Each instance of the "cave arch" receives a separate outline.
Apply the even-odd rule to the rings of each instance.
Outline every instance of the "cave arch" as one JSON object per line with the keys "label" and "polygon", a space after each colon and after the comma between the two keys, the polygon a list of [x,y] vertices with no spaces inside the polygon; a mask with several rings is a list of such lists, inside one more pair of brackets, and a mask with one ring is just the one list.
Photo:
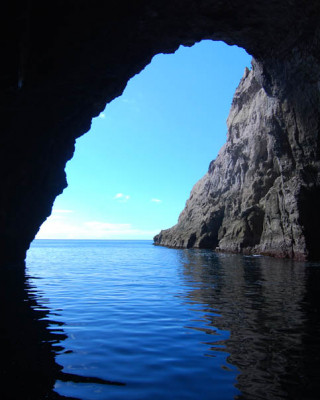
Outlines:
{"label": "cave arch", "polygon": [[207,172],[209,163],[217,154],[226,141],[226,122],[235,89],[239,83],[246,67],[251,66],[251,56],[238,47],[206,40],[189,47],[181,47],[173,54],[158,54],[146,68],[130,80],[122,95],[110,103],[99,117],[93,119],[90,132],[76,140],[75,154],[66,167],[68,187],[55,201],[51,216],[43,223],[36,237],[40,239],[152,239],[162,228],[174,225],[195,182]]}
{"label": "cave arch", "polygon": [[[299,169],[297,177],[312,189],[319,186],[319,35],[320,5],[318,1],[284,0],[276,2],[250,0],[234,2],[223,2],[216,0],[151,2],[146,0],[136,2],[112,0],[107,3],[99,0],[90,2],[73,0],[57,2],[51,8],[42,2],[35,0],[21,7],[10,6],[3,14],[2,46],[5,60],[1,66],[1,97],[3,129],[2,139],[0,220],[1,232],[0,240],[2,265],[22,265],[27,250],[41,224],[50,213],[53,201],[66,185],[64,169],[66,162],[73,155],[75,139],[89,130],[92,117],[97,116],[111,100],[121,94],[128,80],[147,65],[155,53],[175,51],[179,45],[191,45],[203,39],[219,40],[245,48],[255,59],[256,78],[267,93],[284,104],[284,114],[290,114],[290,128],[296,141]],[[303,170],[307,163],[312,171],[312,175]]]}

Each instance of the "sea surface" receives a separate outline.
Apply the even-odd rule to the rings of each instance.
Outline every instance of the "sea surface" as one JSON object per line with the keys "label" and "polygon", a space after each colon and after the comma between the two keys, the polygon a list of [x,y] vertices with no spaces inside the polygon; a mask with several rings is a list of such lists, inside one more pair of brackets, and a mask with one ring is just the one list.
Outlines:
{"label": "sea surface", "polygon": [[[127,400],[200,399],[228,400],[233,399],[318,399],[320,394],[320,264],[295,262],[264,257],[223,254],[207,250],[190,249],[180,250],[153,246],[152,241],[34,240],[26,258],[25,302],[32,311],[31,321],[36,321],[38,333],[30,333],[30,341],[36,341],[33,348],[41,347],[40,361],[32,361],[44,374],[34,382],[47,382],[47,398],[73,398],[85,400],[123,399]],[[43,361],[48,356],[51,363]]]}

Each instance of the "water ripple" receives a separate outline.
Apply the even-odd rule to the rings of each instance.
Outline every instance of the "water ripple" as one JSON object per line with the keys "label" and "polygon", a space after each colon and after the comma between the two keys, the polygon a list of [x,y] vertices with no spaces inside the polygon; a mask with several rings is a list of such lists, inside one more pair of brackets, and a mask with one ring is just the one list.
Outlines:
{"label": "water ripple", "polygon": [[38,311],[45,307],[47,314],[43,316],[51,331],[65,335],[56,354],[56,362],[62,366],[64,377],[57,380],[54,390],[61,395],[82,399],[219,399],[312,399],[312,390],[320,387],[315,377],[319,373],[320,335],[318,285],[320,281],[320,269],[318,264],[307,264],[261,257],[246,257],[218,254],[205,250],[175,250],[152,246],[148,241],[133,242],[117,241],[34,241],[28,255],[27,263],[30,286],[29,293],[36,298]]}

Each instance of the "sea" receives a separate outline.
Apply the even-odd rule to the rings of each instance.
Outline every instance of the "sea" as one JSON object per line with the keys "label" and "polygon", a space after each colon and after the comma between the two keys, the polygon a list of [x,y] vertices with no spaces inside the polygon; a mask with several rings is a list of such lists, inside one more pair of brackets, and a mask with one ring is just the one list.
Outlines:
{"label": "sea", "polygon": [[[172,249],[153,245],[152,241],[90,240],[35,240],[28,251],[23,291],[15,310],[7,313],[13,316],[14,345],[20,349],[7,363],[14,363],[18,376],[16,384],[11,386],[6,398],[36,399],[127,400],[162,400],[167,399],[198,400],[319,399],[320,393],[320,263],[309,263],[263,257],[216,253],[210,250],[194,249]],[[18,391],[24,389],[24,396],[19,398]]]}

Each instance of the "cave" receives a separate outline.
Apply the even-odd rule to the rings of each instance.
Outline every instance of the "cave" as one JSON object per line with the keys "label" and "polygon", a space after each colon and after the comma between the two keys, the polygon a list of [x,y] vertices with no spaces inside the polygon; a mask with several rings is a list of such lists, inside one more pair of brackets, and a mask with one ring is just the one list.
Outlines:
{"label": "cave", "polygon": [[[319,28],[320,6],[319,1],[285,0],[279,1],[251,0],[232,2],[216,0],[126,1],[112,0],[107,2],[96,0],[89,2],[81,0],[58,1],[50,4],[35,0],[28,2],[15,2],[5,6],[2,15],[1,103],[3,124],[1,165],[2,183],[0,207],[1,234],[0,239],[2,267],[22,271],[27,250],[44,220],[50,215],[54,200],[67,185],[64,169],[67,161],[73,156],[75,140],[89,130],[92,118],[98,116],[108,103],[121,94],[130,78],[141,71],[157,53],[173,53],[180,45],[189,46],[204,39],[217,40],[244,48],[254,58],[256,78],[269,96],[284,104],[283,114],[296,145],[295,172],[307,191],[318,193],[320,152],[319,129],[319,83],[320,75]],[[317,237],[319,228],[311,219],[313,214],[302,210],[299,222],[305,234]],[[305,243],[311,243],[298,258],[315,258],[318,254],[314,240],[306,238]],[[315,201],[302,202],[306,196],[298,195],[301,208],[316,207]],[[281,128],[283,121],[276,121]]]}

